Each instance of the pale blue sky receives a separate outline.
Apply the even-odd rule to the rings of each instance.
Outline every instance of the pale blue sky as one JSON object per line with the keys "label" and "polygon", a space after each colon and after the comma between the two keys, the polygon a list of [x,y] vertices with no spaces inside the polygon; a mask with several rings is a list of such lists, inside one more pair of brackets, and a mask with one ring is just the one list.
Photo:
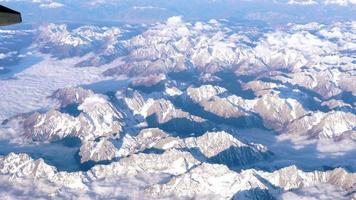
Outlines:
{"label": "pale blue sky", "polygon": [[338,20],[355,20],[356,16],[356,6],[350,1],[326,0],[328,1],[306,0],[168,0],[82,0],[75,1],[65,0],[42,0],[35,3],[30,0],[0,0],[1,4],[9,6],[22,12],[25,23],[42,22],[61,22],[66,21],[73,22],[90,23],[106,21],[107,22],[152,22],[164,20],[171,16],[178,15],[183,16],[185,20],[197,20],[229,18],[244,21],[249,20],[256,21],[260,21],[272,24],[276,24],[292,22],[297,22],[304,23],[313,21],[326,23]]}

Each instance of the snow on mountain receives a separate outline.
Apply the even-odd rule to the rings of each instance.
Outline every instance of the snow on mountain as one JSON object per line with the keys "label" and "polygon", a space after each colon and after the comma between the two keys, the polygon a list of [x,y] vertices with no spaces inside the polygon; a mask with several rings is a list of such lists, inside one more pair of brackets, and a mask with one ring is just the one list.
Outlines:
{"label": "snow on mountain", "polygon": [[[252,42],[248,31],[231,34],[229,29],[224,29],[221,23],[217,23],[195,24],[185,23],[180,19],[176,20],[168,19],[167,23],[154,26],[140,35],[134,37],[125,42],[125,46],[128,50],[127,62],[120,66],[109,71],[113,73],[124,74],[142,74],[145,68],[147,73],[153,72],[156,73],[187,70],[192,67],[205,72],[215,72],[225,68],[235,68],[239,66],[239,73],[262,73],[274,70],[279,70],[284,69],[296,72],[300,71],[302,67],[306,66],[322,68],[329,64],[329,61],[334,55],[346,58],[341,51],[352,48],[353,29],[349,23],[341,24],[334,24],[328,27],[324,27],[317,32],[313,32],[305,30],[291,31],[278,31],[265,33],[260,41]],[[347,30],[343,35],[335,35],[341,40],[326,40],[320,37],[334,32],[339,28]],[[184,64],[188,61],[193,65],[191,66]],[[254,65],[253,69],[250,65]]]}
{"label": "snow on mountain", "polygon": [[[220,64],[219,68],[237,63],[239,55],[243,56],[244,53],[239,53],[245,49],[238,47],[235,43],[238,38],[227,37],[227,33],[217,24],[210,23],[202,25],[202,22],[195,25],[184,23],[181,18],[175,17],[168,19],[166,24],[160,24],[133,38],[125,42],[125,46],[129,52],[126,63],[111,70],[108,72],[119,74],[130,74],[134,73],[138,75],[145,73],[158,73],[174,71],[180,71],[190,69],[185,63],[189,61],[197,68],[203,71],[217,71],[216,63]],[[144,71],[141,69],[147,69]]]}
{"label": "snow on mountain", "polygon": [[72,104],[82,104],[85,100],[87,98],[94,95],[94,94],[92,91],[83,89],[84,88],[80,88],[68,87],[70,88],[65,88],[59,89],[53,93],[54,94],[50,97],[57,100],[60,102],[61,107],[65,107]]}
{"label": "snow on mountain", "polygon": [[98,66],[109,63],[116,59],[118,57],[126,54],[126,51],[121,44],[120,39],[123,35],[125,31],[118,27],[111,27],[85,26],[81,26],[77,28],[70,28],[65,24],[51,24],[39,26],[37,29],[36,41],[31,46],[40,52],[52,55],[59,58],[63,58],[79,56],[83,56],[89,53],[95,53],[95,56],[91,56],[84,61],[77,63],[78,68],[79,67]]}
{"label": "snow on mountain", "polygon": [[[27,137],[37,141],[52,141],[64,138],[69,136],[73,137],[77,137],[83,140],[93,140],[98,137],[107,136],[114,134],[120,133],[122,129],[122,122],[120,121],[123,117],[121,113],[114,108],[105,98],[99,95],[92,94],[84,99],[78,106],[77,108],[80,113],[78,116],[73,116],[69,113],[63,113],[57,110],[51,110],[45,113],[34,113],[24,119],[23,122],[24,135]],[[68,95],[64,100],[69,97]],[[80,98],[78,95],[76,98]]]}
{"label": "snow on mountain", "polygon": [[209,85],[204,85],[197,88],[188,88],[187,91],[187,95],[192,98],[193,101],[198,102],[208,99],[223,93],[227,91],[226,89],[221,87]]}
{"label": "snow on mountain", "polygon": [[251,172],[247,173],[239,174],[229,170],[228,168],[222,165],[213,165],[204,163],[185,174],[172,178],[168,183],[156,185],[146,191],[146,192],[160,197],[165,196],[175,196],[178,198],[197,198],[201,199],[206,198],[223,199],[227,199],[232,198],[234,194],[240,190],[247,190],[256,187],[264,187]]}
{"label": "snow on mountain", "polygon": [[208,162],[224,164],[230,167],[235,167],[247,165],[257,162],[261,161],[265,161],[272,157],[272,153],[268,151],[267,147],[260,144],[246,144],[236,139],[231,135],[225,132],[208,132],[201,136],[197,137],[187,138],[183,140],[182,147],[192,149],[192,150],[197,149],[203,155],[207,158]]}
{"label": "snow on mountain", "polygon": [[151,149],[165,151],[171,149],[183,149],[186,151],[190,152],[198,158],[207,162],[218,163],[222,163],[230,167],[239,167],[255,163],[255,162],[264,161],[272,157],[273,154],[264,146],[260,144],[246,144],[234,138],[233,136],[226,132],[208,132],[198,137],[190,137],[181,139],[176,137],[171,136],[167,133],[159,129],[144,129],[136,136],[125,136],[119,151],[121,156],[131,155],[138,152],[144,152]]}
{"label": "snow on mountain", "polygon": [[207,121],[197,116],[191,115],[191,114],[180,109],[175,107],[173,103],[168,100],[164,98],[144,97],[146,96],[142,95],[137,91],[132,91],[132,94],[124,99],[125,102],[128,107],[133,113],[134,115],[138,115],[143,117],[143,118],[147,119],[153,116],[155,121],[157,121],[153,123],[163,124],[171,122],[174,123],[174,120],[178,120],[180,119],[188,121],[190,123],[204,123]]}
{"label": "snow on mountain", "polygon": [[310,115],[307,115],[292,122],[286,127],[285,134],[297,134],[311,138],[320,138],[327,139],[340,140],[348,138],[350,139],[355,138],[356,130],[355,132],[356,124],[356,118],[354,114],[340,111],[334,111],[326,113],[320,112],[314,113]]}
{"label": "snow on mountain", "polygon": [[[4,157],[0,157],[0,174],[19,178],[40,179],[48,181],[52,183],[57,187],[62,188],[68,188],[84,190],[88,191],[88,188],[86,184],[90,184],[89,180],[94,181],[99,181],[108,177],[133,176],[143,173],[166,173],[176,175],[184,173],[194,166],[200,163],[200,162],[196,160],[188,153],[172,149],[161,155],[157,154],[141,154],[133,155],[130,157],[122,159],[118,162],[107,165],[98,165],[87,172],[59,172],[53,167],[45,163],[42,159],[34,160],[25,154],[16,154],[12,153]],[[130,168],[126,167],[130,164]]]}
{"label": "snow on mountain", "polygon": [[43,113],[38,112],[20,115],[16,117],[12,118],[7,121],[8,124],[17,124],[11,132],[16,132],[17,137],[13,136],[12,140],[27,143],[34,141],[41,142],[51,142],[60,141],[67,138],[79,138],[82,143],[79,152],[82,163],[90,160],[95,161],[112,160],[116,155],[116,147],[107,138],[114,137],[122,132],[124,124],[124,115],[119,111],[109,102],[105,96],[92,93],[94,92],[78,88],[67,88],[56,91],[50,98],[55,98],[60,107],[56,105],[49,110]]}
{"label": "snow on mountain", "polygon": [[[29,178],[35,181],[40,180],[48,181],[54,185],[54,187],[65,189],[65,188],[76,189],[88,192],[90,184],[102,181],[109,177],[118,177],[122,176],[133,177],[141,173],[166,173],[176,175],[184,173],[199,162],[192,157],[189,153],[176,150],[171,150],[161,155],[149,154],[139,154],[123,159],[118,162],[107,165],[100,165],[96,166],[87,172],[59,172],[53,167],[45,163],[42,159],[34,160],[25,154],[16,154],[12,153],[4,157],[0,157],[0,173],[3,175],[15,177],[19,179],[24,179]],[[130,164],[132,167],[128,168],[126,167]],[[93,181],[92,183],[87,181]],[[56,191],[60,193],[60,190]]]}
{"label": "snow on mountain", "polygon": [[[24,120],[23,124],[24,132],[25,137],[40,141],[57,140],[71,135],[73,129],[79,130],[79,128],[74,128],[79,125],[79,120],[77,120],[73,117],[67,114],[63,114],[55,110],[53,110],[43,114],[37,113],[33,114]],[[73,136],[77,136],[75,133]]]}
{"label": "snow on mountain", "polygon": [[266,33],[246,28],[243,32],[237,27],[227,27],[221,22],[198,22],[194,24],[185,22],[180,18],[176,17],[159,24],[151,26],[144,32],[136,36],[123,39],[122,35],[129,31],[124,28],[89,26],[84,26],[76,28],[69,28],[63,24],[49,24],[38,28],[37,40],[32,46],[41,52],[48,53],[57,57],[65,57],[82,56],[93,51],[96,55],[88,56],[85,60],[78,62],[75,66],[98,66],[109,63],[116,59],[121,58],[125,61],[105,72],[106,76],[127,75],[134,77],[144,75],[157,74],[195,69],[205,73],[213,73],[226,69],[230,69],[240,75],[268,76],[271,71],[291,72],[288,78],[281,76],[277,76],[277,80],[305,87],[314,91],[326,98],[330,98],[339,94],[343,91],[355,92],[353,88],[349,86],[354,77],[352,69],[354,65],[351,52],[354,48],[354,22],[334,23],[326,26],[319,24],[312,29],[306,25],[290,24],[288,28],[275,31],[270,31]]}
{"label": "snow on mountain", "polygon": [[294,166],[291,166],[271,173],[266,173],[264,172],[260,175],[267,180],[269,180],[272,184],[285,189],[288,190],[295,188],[306,187],[318,184],[319,183],[328,183],[336,185],[342,187],[346,190],[350,190],[350,191],[354,190],[354,183],[355,173],[349,173],[345,170],[340,168],[335,169],[331,171],[322,172],[318,171],[308,172],[304,172],[298,169]]}
{"label": "snow on mountain", "polygon": [[122,159],[118,162],[113,163],[107,166],[100,165],[96,166],[90,171],[94,177],[100,178],[107,177],[111,175],[122,174],[134,175],[140,173],[165,173],[173,175],[178,175],[187,172],[191,168],[195,166],[200,163],[200,162],[193,157],[190,153],[174,149],[172,149],[167,151],[162,154],[147,154],[143,153],[135,154],[129,157]]}
{"label": "snow on mountain", "polygon": [[[353,88],[349,86],[354,79],[352,68],[354,65],[351,53],[354,48],[353,42],[355,33],[353,22],[337,23],[326,26],[319,26],[315,29],[310,30],[307,26],[295,25],[291,24],[288,30],[281,30],[260,34],[263,36],[257,41],[252,41],[249,31],[232,34],[230,29],[226,29],[221,23],[190,24],[184,22],[179,18],[166,23],[154,26],[145,32],[124,42],[128,54],[125,58],[125,63],[107,71],[106,74],[111,74],[141,75],[153,73],[155,74],[181,71],[194,69],[206,73],[214,73],[226,69],[231,69],[238,75],[269,76],[271,72],[290,72],[288,78],[284,76],[277,76],[276,79],[284,82],[302,86],[312,90],[326,98],[330,98],[339,94],[343,91],[348,91],[355,93]],[[346,70],[349,73],[341,73]]]}
{"label": "snow on mountain", "polygon": [[81,145],[79,154],[81,158],[81,163],[84,163],[88,161],[96,161],[94,162],[111,160],[116,156],[117,152],[117,149],[110,141],[105,138],[103,138],[99,140],[101,141],[94,141],[90,140],[84,141],[85,142]]}
{"label": "snow on mountain", "polygon": [[[211,198],[228,199],[233,197],[240,198],[252,194],[244,191],[256,191],[255,195],[261,195],[269,197],[275,197],[283,193],[283,191],[292,191],[297,188],[308,188],[317,185],[328,184],[349,192],[348,196],[352,198],[352,192],[354,189],[355,174],[349,173],[342,169],[337,169],[330,171],[320,172],[322,171],[304,172],[293,166],[270,172],[257,171],[252,169],[244,170],[238,173],[230,170],[223,165],[211,164],[205,163],[201,164],[188,154],[175,150],[170,150],[161,155],[155,154],[138,154],[124,159],[118,162],[107,165],[99,165],[87,172],[57,172],[55,168],[49,166],[41,160],[34,160],[25,154],[11,154],[5,157],[0,157],[0,171],[1,175],[15,176],[18,178],[28,178],[33,179],[36,183],[40,180],[46,180],[54,184],[54,187],[61,188],[57,193],[65,192],[66,188],[79,189],[82,193],[89,192],[89,188],[96,184],[105,183],[109,177],[113,178],[118,177],[133,177],[131,181],[135,180],[134,176],[141,172],[166,173],[174,175],[167,181],[150,185],[145,189],[145,195],[152,197],[196,198],[201,199],[211,197]],[[115,198],[115,193],[108,193],[109,197]],[[106,188],[111,190],[118,185],[113,185]],[[127,164],[133,167],[127,168]]]}
{"label": "snow on mountain", "polygon": [[[303,55],[306,63],[301,63],[300,67],[294,68],[288,68],[294,72],[289,74],[289,78],[280,76],[276,77],[276,79],[285,82],[304,87],[316,92],[326,99],[336,96],[344,91],[355,93],[354,89],[349,86],[354,80],[355,82],[353,69],[355,66],[354,59],[351,52],[353,52],[355,48],[353,43],[355,32],[354,22],[348,22],[344,23],[336,23],[329,26],[318,27],[312,30],[307,30],[298,28],[292,35],[281,37],[274,36],[269,40],[278,41],[274,43],[272,42],[267,43],[269,48],[273,48],[274,44],[282,43],[275,48],[281,51],[286,48],[289,49],[296,49],[298,54]],[[285,39],[285,43],[281,42]],[[291,59],[295,61],[299,59]]]}
{"label": "snow on mountain", "polygon": [[[191,87],[187,89],[186,93],[189,99],[194,103],[200,106],[206,111],[213,114],[227,119],[232,118],[244,118],[251,117],[251,113],[247,110],[241,106],[230,101],[224,97],[219,96],[225,96],[221,93],[227,93],[227,90],[223,88],[210,85],[203,85],[202,87],[196,88]],[[243,124],[249,124],[246,120]]]}
{"label": "snow on mountain", "polygon": [[161,197],[164,196],[174,196],[178,198],[197,198],[199,199],[208,198],[229,199],[235,196],[238,199],[247,199],[248,192],[243,192],[258,189],[269,191],[261,194],[264,196],[255,198],[257,199],[266,197],[276,197],[282,190],[290,190],[294,188],[307,187],[323,183],[328,183],[345,188],[343,189],[349,191],[354,190],[354,182],[353,178],[356,174],[349,174],[345,171],[341,169],[336,169],[332,171],[322,172],[303,172],[299,170],[294,166],[289,167],[278,170],[272,173],[263,172],[249,169],[238,173],[229,170],[224,165],[219,165],[205,164],[205,163],[193,169],[187,173],[173,178],[167,183],[154,185],[145,192]]}
{"label": "snow on mountain", "polygon": [[[270,92],[263,95],[258,98],[251,100],[227,93],[219,96],[216,92],[211,92],[212,85],[208,86],[202,86],[198,88],[187,88],[187,95],[192,99],[194,103],[198,103],[204,110],[219,116],[226,118],[252,117],[257,118],[257,114],[262,118],[264,126],[268,128],[272,128],[277,130],[283,127],[288,123],[306,114],[306,112],[301,104],[296,100],[292,98],[281,98],[279,93],[274,92]],[[220,88],[221,92],[225,90]],[[202,96],[199,94],[205,94]]]}
{"label": "snow on mountain", "polygon": [[[166,148],[166,145],[170,147],[171,148],[175,146],[169,145],[171,141],[174,144],[179,144],[179,139],[177,138],[170,137],[167,133],[160,129],[156,128],[147,128],[149,129],[144,129],[140,131],[138,135],[134,136],[127,135],[123,138],[122,143],[122,144],[119,150],[119,154],[123,157],[130,155],[135,153],[142,152],[147,149],[156,148],[165,150],[170,148]],[[162,144],[164,145],[159,145]]]}
{"label": "snow on mountain", "polygon": [[16,154],[12,153],[4,157],[0,157],[0,170],[2,175],[7,175],[12,177],[23,178],[39,179],[43,179],[52,183],[64,186],[69,188],[80,189],[86,188],[82,181],[81,173],[79,172],[71,173],[59,172],[53,167],[45,163],[42,159],[34,160],[25,154]]}
{"label": "snow on mountain", "polygon": [[34,178],[47,177],[53,176],[55,174],[56,170],[55,168],[44,163],[45,162],[41,159],[35,161],[31,159],[28,155],[24,154],[16,154],[12,153],[7,156],[1,158],[1,173],[4,174],[10,174],[13,176],[21,177],[22,176],[33,176]]}
{"label": "snow on mountain", "polygon": [[[52,46],[66,46],[66,45],[75,47],[80,46],[84,46],[94,44],[94,42],[102,42],[105,38],[105,40],[114,42],[119,37],[122,32],[119,28],[113,27],[115,28],[111,28],[105,27],[101,28],[94,26],[83,26],[73,30],[68,30],[67,25],[63,24],[50,24],[38,27],[39,33],[38,41],[43,43],[52,44]],[[39,43],[38,46],[39,47],[43,46],[43,44]]]}

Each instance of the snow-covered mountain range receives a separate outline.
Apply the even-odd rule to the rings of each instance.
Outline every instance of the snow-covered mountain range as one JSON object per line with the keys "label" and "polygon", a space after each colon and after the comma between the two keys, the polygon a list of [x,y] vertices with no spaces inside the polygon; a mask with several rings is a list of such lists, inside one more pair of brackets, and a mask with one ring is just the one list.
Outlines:
{"label": "snow-covered mountain range", "polygon": [[[0,196],[10,199],[139,199],[356,199],[356,157],[356,65],[355,60],[356,24],[353,20],[329,23],[287,24],[283,26],[247,26],[227,20],[185,21],[180,17],[171,17],[165,22],[150,24],[103,26],[54,23],[20,29],[0,29],[0,134]],[[283,3],[303,5],[336,4],[336,1],[287,1]],[[52,1],[40,1],[46,5],[54,5]],[[15,42],[21,42],[22,46],[16,48]]]}

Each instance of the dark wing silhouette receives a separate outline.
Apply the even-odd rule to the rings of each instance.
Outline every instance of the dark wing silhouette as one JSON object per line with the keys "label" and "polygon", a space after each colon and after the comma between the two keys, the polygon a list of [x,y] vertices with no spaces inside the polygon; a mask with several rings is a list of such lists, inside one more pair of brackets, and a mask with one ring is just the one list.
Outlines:
{"label": "dark wing silhouette", "polygon": [[21,23],[22,21],[21,13],[18,12],[8,8],[1,5],[0,6],[0,26],[4,26],[14,24]]}

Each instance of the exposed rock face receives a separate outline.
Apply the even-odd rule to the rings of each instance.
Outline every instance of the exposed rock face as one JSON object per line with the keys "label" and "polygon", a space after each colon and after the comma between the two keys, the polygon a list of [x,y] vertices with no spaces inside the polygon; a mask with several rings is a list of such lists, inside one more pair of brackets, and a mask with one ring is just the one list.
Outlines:
{"label": "exposed rock face", "polygon": [[267,160],[272,155],[264,145],[258,144],[246,144],[236,139],[231,135],[225,132],[209,132],[199,137],[187,138],[183,140],[182,147],[196,149],[206,157],[208,161],[215,163],[221,163],[225,164],[230,167],[247,165],[255,162]]}
{"label": "exposed rock face", "polygon": [[146,95],[142,94],[137,91],[127,91],[130,93],[129,97],[124,98],[124,102],[131,111],[135,117],[137,119],[143,122],[146,122],[148,127],[158,127],[166,131],[174,132],[178,133],[175,135],[188,135],[191,133],[195,133],[200,134],[213,126],[206,119],[192,114],[181,109],[176,107],[168,98],[160,94]]}
{"label": "exposed rock face", "polygon": [[198,88],[190,88],[187,90],[187,94],[194,102],[199,104],[204,110],[224,118],[229,119],[229,118],[250,117],[258,119],[258,116],[262,118],[263,124],[266,128],[276,129],[277,130],[283,127],[290,122],[306,114],[307,113],[299,102],[292,98],[281,98],[280,94],[272,92],[265,94],[258,98],[251,100],[247,99],[228,93],[225,88],[210,86],[212,85],[206,85]]}
{"label": "exposed rock face", "polygon": [[55,110],[52,110],[44,114],[37,113],[33,114],[26,119],[24,123],[25,136],[34,140],[43,141],[60,140],[58,139],[64,138],[70,135],[79,136],[79,133],[75,131],[78,124],[79,124],[79,120],[69,115],[64,113],[64,114],[59,112]]}
{"label": "exposed rock face", "polygon": [[92,91],[83,89],[81,88],[65,88],[55,91],[51,97],[56,99],[60,102],[62,107],[64,107],[71,104],[82,104],[86,98],[87,98],[94,95],[94,94]]}
{"label": "exposed rock face", "polygon": [[79,154],[81,158],[81,163],[83,163],[89,161],[100,161],[111,160],[115,157],[117,152],[117,148],[109,141],[105,138],[101,139],[99,140],[101,141],[85,141],[80,148],[80,150]]}

